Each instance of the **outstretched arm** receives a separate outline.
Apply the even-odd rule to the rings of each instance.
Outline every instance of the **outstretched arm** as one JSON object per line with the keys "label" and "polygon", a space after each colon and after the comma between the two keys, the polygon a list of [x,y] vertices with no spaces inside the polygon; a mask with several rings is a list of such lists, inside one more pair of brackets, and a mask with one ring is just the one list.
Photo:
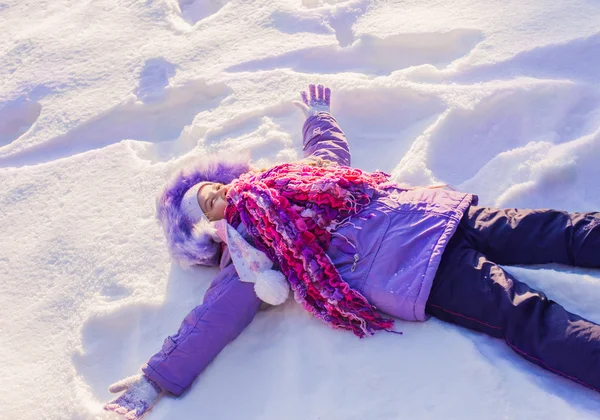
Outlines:
{"label": "outstretched arm", "polygon": [[345,136],[339,125],[330,112],[330,104],[331,90],[321,85],[316,86],[311,84],[309,87],[310,98],[305,91],[301,92],[302,102],[297,101],[293,103],[301,109],[307,118],[303,126],[303,147],[305,159],[318,158],[329,160],[341,165],[348,166],[351,164],[349,147]]}
{"label": "outstretched arm", "polygon": [[254,284],[240,281],[233,265],[229,265],[220,273],[206,293],[203,304],[193,309],[183,321],[177,334],[166,339],[160,352],[154,355],[142,369],[145,375],[157,383],[163,389],[177,396],[181,394],[230,341],[236,338],[252,320],[259,308],[261,303],[254,290]]}
{"label": "outstretched arm", "polygon": [[[240,281],[233,265],[229,265],[219,273],[206,293],[202,304],[193,309],[186,317],[180,326],[177,334],[166,339],[161,350],[153,356],[142,368],[143,375],[136,376],[136,381],[129,381],[133,385],[119,387],[111,386],[110,390],[116,392],[127,390],[124,394],[107,404],[104,408],[123,414],[132,414],[131,419],[139,419],[160,396],[160,391],[167,391],[177,396],[181,395],[229,342],[236,338],[252,320],[259,308],[261,303],[254,290],[254,284]],[[140,387],[152,391],[146,382],[157,392],[144,394],[145,399],[151,398],[149,402],[138,396]]]}

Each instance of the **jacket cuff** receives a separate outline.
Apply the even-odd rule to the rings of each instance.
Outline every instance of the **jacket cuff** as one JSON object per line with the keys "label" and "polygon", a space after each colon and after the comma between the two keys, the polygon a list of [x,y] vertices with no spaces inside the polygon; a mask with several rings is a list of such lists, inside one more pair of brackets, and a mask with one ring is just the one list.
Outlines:
{"label": "jacket cuff", "polygon": [[148,364],[143,365],[141,370],[146,377],[157,384],[161,389],[167,391],[172,394],[176,396],[180,396],[186,389],[168,380],[161,375],[154,369]]}

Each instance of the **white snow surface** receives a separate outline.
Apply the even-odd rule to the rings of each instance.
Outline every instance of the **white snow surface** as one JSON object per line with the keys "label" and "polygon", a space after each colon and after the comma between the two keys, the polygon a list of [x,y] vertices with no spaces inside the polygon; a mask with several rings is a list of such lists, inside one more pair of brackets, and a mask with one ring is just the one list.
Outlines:
{"label": "white snow surface", "polygon": [[[552,207],[572,211],[600,210],[600,3],[596,0],[418,0],[154,0],[138,1],[0,0],[0,8],[0,340],[0,419],[117,419],[101,408],[111,397],[107,385],[137,371],[201,299],[216,271],[207,267],[183,271],[170,260],[161,230],[154,217],[154,197],[165,179],[185,157],[213,152],[251,154],[254,162],[265,165],[301,158],[301,114],[291,105],[308,83],[322,83],[332,88],[332,110],[348,136],[356,167],[389,171],[399,181],[421,186],[442,182],[479,195],[481,205],[508,207]],[[529,364],[498,340],[432,319],[424,323],[396,322],[404,336],[382,333],[360,341],[348,332],[332,330],[291,302],[259,313],[250,326],[215,359],[182,398],[163,398],[146,419],[341,419],[600,419],[600,394]],[[509,271],[577,313],[600,323],[600,271],[559,266],[507,267]]]}

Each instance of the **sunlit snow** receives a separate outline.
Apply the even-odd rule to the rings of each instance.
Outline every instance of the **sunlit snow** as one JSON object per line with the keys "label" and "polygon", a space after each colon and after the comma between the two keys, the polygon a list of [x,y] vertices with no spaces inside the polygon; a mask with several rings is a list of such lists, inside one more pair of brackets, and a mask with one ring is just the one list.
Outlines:
{"label": "sunlit snow", "polygon": [[[187,156],[213,152],[247,154],[260,166],[301,158],[301,115],[292,103],[310,82],[332,87],[332,110],[349,138],[355,167],[390,171],[397,181],[419,186],[443,182],[480,196],[480,205],[507,207],[552,207],[572,211],[600,211],[600,2],[593,0],[459,1],[361,0],[98,0],[93,2],[0,0],[0,335],[0,419],[115,419],[116,414],[103,412],[110,383],[135,373],[201,298],[216,270],[203,267],[184,272],[170,261],[161,229],[154,219],[154,197],[167,175]],[[147,419],[284,419],[288,420],[421,419],[599,419],[600,394],[531,365],[498,340],[434,320],[423,323],[396,323],[403,336],[381,333],[361,341],[348,333],[329,329],[292,302],[260,313],[245,332],[221,353],[182,398],[165,398],[148,414]],[[506,268],[576,313],[600,323],[600,271],[555,266]]]}

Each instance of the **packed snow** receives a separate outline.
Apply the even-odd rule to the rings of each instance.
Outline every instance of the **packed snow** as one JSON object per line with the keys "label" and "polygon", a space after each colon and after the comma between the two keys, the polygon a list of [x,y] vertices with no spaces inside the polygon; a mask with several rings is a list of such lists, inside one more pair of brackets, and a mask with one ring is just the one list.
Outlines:
{"label": "packed snow", "polygon": [[[0,234],[0,372],[0,419],[115,419],[101,408],[111,397],[108,384],[135,373],[201,299],[216,271],[211,268],[180,269],[170,261],[161,229],[154,219],[154,197],[165,179],[185,157],[210,152],[245,154],[262,166],[301,158],[301,115],[291,103],[310,82],[332,87],[332,111],[347,134],[357,168],[390,171],[397,181],[419,186],[442,182],[479,195],[481,205],[508,207],[552,207],[572,211],[600,210],[600,3],[595,0],[459,0],[448,3],[434,0],[160,0],[132,1],[3,0],[0,4]],[[292,301],[260,313],[240,337],[230,344],[181,398],[166,397],[148,414],[147,419],[284,419],[288,420],[415,419],[600,419],[600,394],[538,368],[516,355],[503,342],[432,319],[424,323],[396,322],[403,335],[381,333],[363,340],[321,324]],[[512,273],[575,312],[600,323],[600,271],[559,266],[506,267]]]}

